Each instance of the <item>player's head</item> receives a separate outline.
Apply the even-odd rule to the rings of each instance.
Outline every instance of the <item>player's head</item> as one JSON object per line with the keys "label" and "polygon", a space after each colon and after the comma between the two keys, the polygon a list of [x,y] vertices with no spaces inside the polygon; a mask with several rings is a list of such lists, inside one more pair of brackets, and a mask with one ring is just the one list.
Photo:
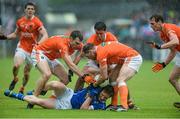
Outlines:
{"label": "player's head", "polygon": [[153,15],[149,18],[149,21],[152,29],[156,32],[157,31],[161,31],[162,29],[162,23],[164,23],[164,20],[162,16],[160,15],[155,14]]}
{"label": "player's head", "polygon": [[104,40],[105,39],[106,25],[104,22],[100,21],[98,22],[96,22],[94,26],[94,29],[97,35],[100,40]]}
{"label": "player's head", "polygon": [[99,100],[102,101],[106,101],[106,100],[114,95],[114,90],[112,86],[110,85],[106,85],[108,86],[103,87],[102,91],[99,93]]}
{"label": "player's head", "polygon": [[31,18],[35,13],[36,5],[34,3],[30,2],[28,2],[27,4],[26,2],[24,9],[25,15],[29,18]]}
{"label": "player's head", "polygon": [[94,44],[90,43],[87,43],[83,48],[83,52],[84,56],[85,56],[89,59],[95,60],[96,58],[96,46],[95,48]]}
{"label": "player's head", "polygon": [[81,44],[82,40],[83,40],[83,36],[81,32],[77,30],[75,30],[71,32],[70,36],[71,42],[70,43],[71,47],[75,47]]}

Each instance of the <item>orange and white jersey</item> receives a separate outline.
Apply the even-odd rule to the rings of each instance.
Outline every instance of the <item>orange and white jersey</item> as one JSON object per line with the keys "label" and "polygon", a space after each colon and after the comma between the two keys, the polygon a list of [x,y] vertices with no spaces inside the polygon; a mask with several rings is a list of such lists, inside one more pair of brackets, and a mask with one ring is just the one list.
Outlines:
{"label": "orange and white jersey", "polygon": [[[170,41],[169,35],[171,34],[169,33],[173,33],[176,34],[179,41],[180,44],[180,41],[180,27],[179,27],[174,24],[164,23],[163,25],[163,29],[160,33],[160,36],[162,40],[166,43]],[[180,45],[179,43],[179,45],[174,48],[177,49],[180,53]]]}
{"label": "orange and white jersey", "polygon": [[74,53],[75,51],[76,50],[81,51],[81,50],[83,46],[83,44],[78,45],[77,47],[73,48],[70,46],[70,39],[62,36],[53,36],[49,38],[34,48],[36,50],[42,51],[44,55],[48,57],[50,60],[54,60],[55,59],[64,57],[65,53],[68,53],[70,55]]}
{"label": "orange and white jersey", "polygon": [[105,47],[99,46],[97,47],[96,51],[97,55],[96,59],[98,63],[102,66],[106,64],[108,65],[113,64],[121,64],[130,57],[134,57],[139,55],[139,53],[135,50],[123,44],[119,43],[112,43],[108,45],[103,46]]}
{"label": "orange and white jersey", "polygon": [[43,24],[35,15],[32,19],[28,19],[24,16],[22,17],[18,20],[16,24],[18,33],[20,40],[18,44],[18,47],[23,49],[24,50],[29,53],[31,53],[33,47],[37,42],[38,36],[39,38],[39,31],[41,26],[42,28]]}
{"label": "orange and white jersey", "polygon": [[98,38],[97,34],[93,34],[87,41],[87,43],[91,43],[95,45],[96,46],[101,45],[99,44],[104,44],[105,45],[110,43],[114,41],[117,42],[118,42],[117,38],[111,33],[110,32],[106,32],[105,35],[105,40],[103,41]]}

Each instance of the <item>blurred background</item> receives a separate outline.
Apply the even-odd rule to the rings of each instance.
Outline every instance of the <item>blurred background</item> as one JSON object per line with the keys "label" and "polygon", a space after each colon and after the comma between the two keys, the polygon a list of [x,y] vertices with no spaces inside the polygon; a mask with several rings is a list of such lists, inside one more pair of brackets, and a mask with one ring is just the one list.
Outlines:
{"label": "blurred background", "polygon": [[[162,14],[166,22],[174,23],[175,24],[180,25],[180,0],[0,0],[0,30],[7,34],[8,34],[14,31],[16,27],[16,20],[22,16],[24,12],[24,4],[30,1],[36,3],[37,7],[36,15],[42,20],[48,32],[49,36],[63,34],[69,34],[72,30],[77,29],[82,31],[86,40],[90,35],[94,34],[93,27],[96,21],[104,21],[107,25],[107,31],[109,31],[116,35],[120,42],[132,47],[139,51],[145,60],[162,60],[166,57],[168,50],[163,50],[159,51],[152,49],[143,42],[148,41],[154,41],[160,44],[161,42],[159,39],[158,34],[153,32],[148,23],[148,20],[151,15],[155,13]],[[0,41],[0,57],[2,58],[13,57],[14,53],[18,40],[18,39],[12,41]]]}

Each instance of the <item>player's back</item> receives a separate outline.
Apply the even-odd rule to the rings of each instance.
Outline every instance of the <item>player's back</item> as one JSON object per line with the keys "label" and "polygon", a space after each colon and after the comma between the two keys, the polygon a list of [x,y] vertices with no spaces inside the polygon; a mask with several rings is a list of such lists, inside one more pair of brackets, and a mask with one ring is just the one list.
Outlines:
{"label": "player's back", "polygon": [[97,61],[100,62],[104,62],[102,61],[106,60],[108,64],[119,63],[117,64],[121,63],[120,61],[128,57],[137,56],[139,53],[135,50],[133,48],[129,47],[128,46],[121,43],[114,43],[114,42],[110,44],[103,47],[102,46],[98,46],[97,51]]}

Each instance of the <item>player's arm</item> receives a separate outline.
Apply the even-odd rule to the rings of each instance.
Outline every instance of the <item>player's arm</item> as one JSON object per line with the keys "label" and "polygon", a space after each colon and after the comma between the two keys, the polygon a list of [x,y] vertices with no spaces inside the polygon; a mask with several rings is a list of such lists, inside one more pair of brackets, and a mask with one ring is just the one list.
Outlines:
{"label": "player's arm", "polygon": [[73,63],[77,65],[81,59],[82,56],[82,52],[81,51],[77,51],[75,55],[76,55],[76,56],[73,62],[75,62]]}
{"label": "player's arm", "polygon": [[71,58],[68,54],[67,52],[66,52],[63,58],[63,59],[69,68],[80,77],[84,76],[83,75],[76,65],[74,64]]}
{"label": "player's arm", "polygon": [[180,44],[177,36],[174,32],[170,32],[169,35],[169,37],[170,41],[161,45],[161,49],[164,49],[171,48]]}
{"label": "player's arm", "polygon": [[159,62],[155,63],[152,68],[153,73],[154,72],[158,72],[164,68],[167,66],[165,65],[167,65],[172,61],[176,54],[176,50],[172,48],[171,47],[170,52],[165,61],[161,63]]}
{"label": "player's arm", "polygon": [[81,106],[80,109],[91,109],[90,103],[91,105],[92,98],[88,96],[84,102]]}
{"label": "player's arm", "polygon": [[16,27],[16,30],[12,33],[8,35],[7,36],[1,33],[0,34],[0,39],[5,40],[11,40],[16,38],[18,33],[18,29]]}
{"label": "player's arm", "polygon": [[44,26],[42,26],[39,28],[39,32],[40,36],[41,36],[39,41],[38,44],[42,43],[42,42],[48,38],[48,34]]}
{"label": "player's arm", "polygon": [[108,79],[108,68],[107,64],[102,64],[104,65],[100,64],[100,75],[101,73],[100,79],[95,82],[94,85],[95,86],[97,86],[101,84],[107,79]]}

